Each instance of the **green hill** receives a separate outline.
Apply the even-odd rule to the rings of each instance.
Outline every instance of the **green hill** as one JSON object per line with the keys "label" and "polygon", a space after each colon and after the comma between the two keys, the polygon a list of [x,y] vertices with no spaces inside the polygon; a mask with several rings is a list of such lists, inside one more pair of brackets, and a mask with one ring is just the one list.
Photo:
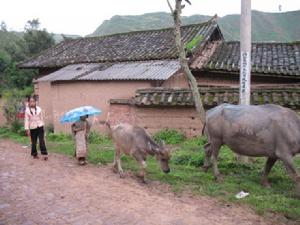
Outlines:
{"label": "green hill", "polygon": [[[300,40],[300,10],[296,11],[293,11],[281,13],[271,13],[256,11],[252,11],[252,41],[291,41]],[[155,13],[150,13],[134,16],[113,16],[110,20],[106,20],[89,36],[100,36],[109,34],[140,30],[151,29],[164,28],[173,26],[173,21],[169,13],[162,12]],[[218,22],[226,40],[239,40],[239,25],[240,17],[237,13],[236,15],[229,15],[219,18]],[[183,17],[183,24],[199,23],[208,20],[212,16],[198,15],[195,15],[187,17]]]}

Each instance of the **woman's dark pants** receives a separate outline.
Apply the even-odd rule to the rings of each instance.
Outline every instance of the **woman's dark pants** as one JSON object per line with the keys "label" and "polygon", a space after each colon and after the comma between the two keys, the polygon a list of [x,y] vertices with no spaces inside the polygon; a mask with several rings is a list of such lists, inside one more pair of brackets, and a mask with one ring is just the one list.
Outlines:
{"label": "woman's dark pants", "polygon": [[35,129],[30,129],[30,134],[32,143],[31,154],[32,156],[36,156],[38,155],[36,146],[37,144],[37,140],[39,137],[39,142],[40,150],[42,155],[46,155],[48,154],[47,151],[44,138],[44,128],[43,126]]}

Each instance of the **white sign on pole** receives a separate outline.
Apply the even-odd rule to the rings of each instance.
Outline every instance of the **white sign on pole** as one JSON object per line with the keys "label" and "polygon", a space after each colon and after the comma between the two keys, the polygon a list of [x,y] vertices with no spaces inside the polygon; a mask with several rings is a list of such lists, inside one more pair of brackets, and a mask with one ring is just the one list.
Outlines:
{"label": "white sign on pole", "polygon": [[249,105],[250,103],[250,82],[251,82],[250,78],[251,64],[251,54],[252,53],[248,52],[241,51],[241,57],[240,76],[240,104],[245,105]]}

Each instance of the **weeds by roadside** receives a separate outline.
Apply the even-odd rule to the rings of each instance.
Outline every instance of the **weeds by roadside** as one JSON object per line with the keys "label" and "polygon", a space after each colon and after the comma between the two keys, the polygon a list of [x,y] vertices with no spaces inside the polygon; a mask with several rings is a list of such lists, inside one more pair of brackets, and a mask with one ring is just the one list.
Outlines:
{"label": "weeds by roadside", "polygon": [[[180,139],[177,134],[173,137],[169,132],[157,135],[159,137],[170,138],[168,142],[176,140],[176,144],[168,145],[173,149],[172,156],[170,163],[171,173],[166,175],[161,171],[159,165],[153,157],[148,158],[147,177],[151,180],[157,180],[164,183],[170,184],[172,188],[175,192],[180,192],[187,189],[197,195],[207,195],[231,202],[250,205],[258,214],[275,213],[280,213],[290,219],[300,221],[300,200],[293,197],[294,191],[294,184],[286,172],[281,163],[277,163],[272,170],[269,177],[273,187],[268,189],[260,186],[260,180],[261,172],[264,166],[265,159],[261,158],[256,158],[254,163],[248,165],[239,163],[235,160],[235,156],[228,147],[224,146],[220,151],[219,166],[220,171],[224,176],[224,181],[220,183],[215,182],[211,170],[207,173],[204,173],[201,168],[203,164],[204,158],[203,146],[206,142],[205,138]],[[98,133],[92,132],[88,142],[90,142],[88,159],[90,163],[105,165],[112,163],[114,155],[114,148],[111,142],[107,137],[98,135]],[[47,134],[47,146],[50,152],[65,154],[72,157],[74,153],[74,144],[71,136],[62,134]],[[24,143],[28,142],[28,137],[17,134],[6,128],[0,128],[0,139],[7,138],[11,139],[20,143]],[[131,158],[123,155],[122,162],[124,170],[138,171],[138,164]],[[242,190],[251,194],[245,198],[237,199],[233,196]],[[300,171],[300,159],[295,157],[295,163]]]}

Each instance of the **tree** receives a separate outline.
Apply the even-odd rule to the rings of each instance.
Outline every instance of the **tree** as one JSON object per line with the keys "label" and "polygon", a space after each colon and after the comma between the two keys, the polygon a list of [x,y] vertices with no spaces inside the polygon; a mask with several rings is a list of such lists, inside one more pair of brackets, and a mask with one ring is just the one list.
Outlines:
{"label": "tree", "polygon": [[38,19],[32,19],[34,20],[29,20],[25,26],[25,28],[24,39],[26,43],[28,48],[28,52],[29,56],[31,56],[35,55],[48,48],[54,45],[55,41],[52,34],[48,33],[46,29],[40,30],[39,25],[40,27],[40,23]]}
{"label": "tree", "polygon": [[30,30],[28,31],[33,30],[38,30],[40,25],[39,19],[38,18],[36,19],[28,20],[26,24],[25,25],[24,30],[26,31]]}
{"label": "tree", "polygon": [[[191,88],[195,105],[196,109],[196,110],[199,114],[200,119],[203,124],[205,123],[205,119],[206,115],[201,98],[198,87],[197,82],[195,78],[191,72],[189,68],[184,45],[181,38],[181,17],[182,9],[186,6],[182,4],[182,0],[175,0],[175,8],[174,10],[172,6],[169,1],[170,0],[167,0],[170,9],[173,16],[175,29],[174,28],[176,46],[178,50],[179,58],[182,70],[187,77]],[[189,0],[185,0],[187,3],[191,4]]]}
{"label": "tree", "polygon": [[7,26],[5,22],[3,20],[0,25],[0,30],[6,32],[7,32]]}

